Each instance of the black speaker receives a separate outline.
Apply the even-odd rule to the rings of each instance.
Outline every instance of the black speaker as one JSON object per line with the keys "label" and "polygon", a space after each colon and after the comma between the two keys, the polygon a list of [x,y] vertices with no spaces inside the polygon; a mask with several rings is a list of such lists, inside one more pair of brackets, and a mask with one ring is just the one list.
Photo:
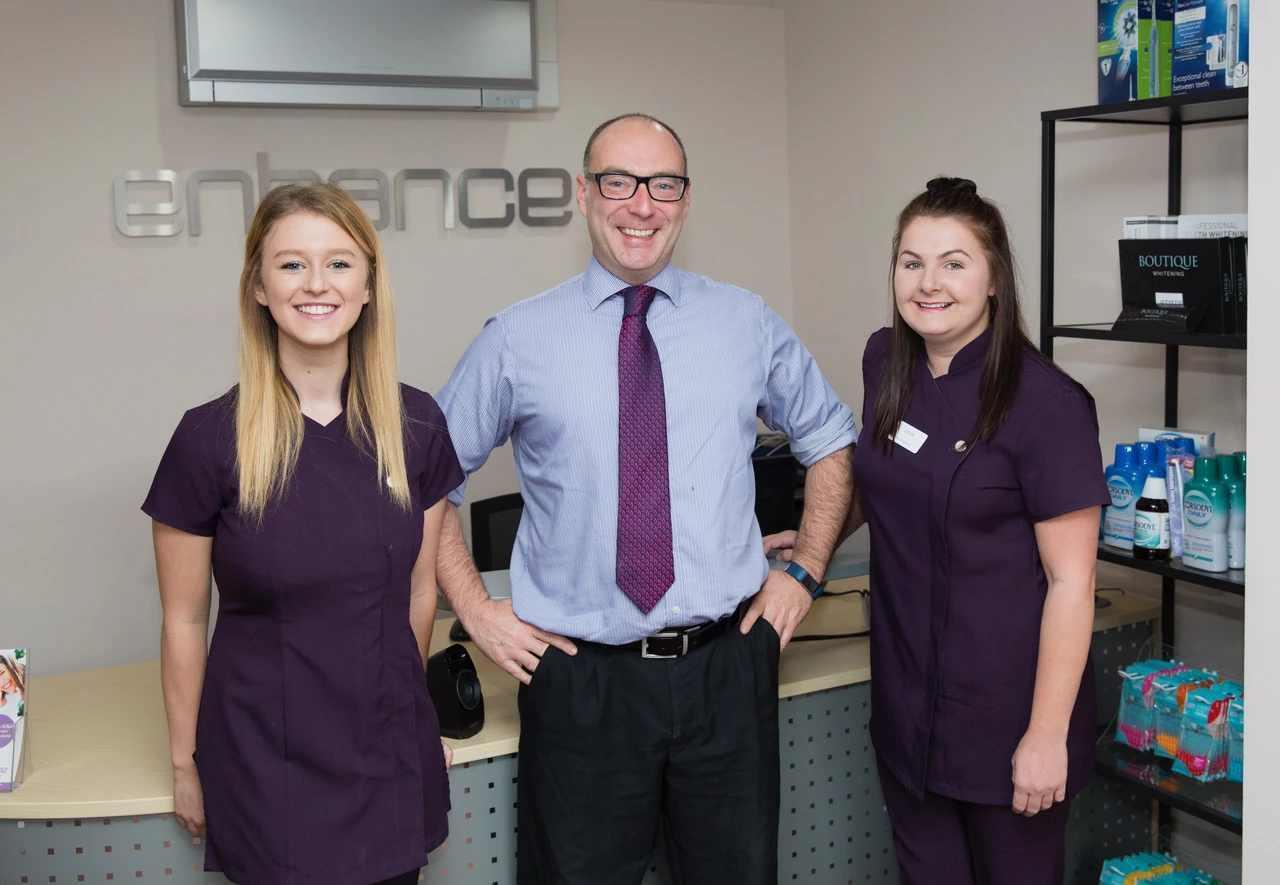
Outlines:
{"label": "black speaker", "polygon": [[444,737],[459,739],[469,738],[480,731],[484,723],[484,707],[481,686],[474,663],[465,647],[459,644],[454,644],[428,657],[426,672],[428,689],[439,718],[441,733]]}

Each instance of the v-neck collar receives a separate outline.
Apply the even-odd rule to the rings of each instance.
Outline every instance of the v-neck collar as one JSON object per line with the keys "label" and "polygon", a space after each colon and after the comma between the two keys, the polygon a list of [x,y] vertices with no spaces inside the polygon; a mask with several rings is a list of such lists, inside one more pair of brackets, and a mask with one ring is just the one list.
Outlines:
{"label": "v-neck collar", "polygon": [[[339,413],[325,425],[303,413],[304,424],[308,423],[317,428],[324,431],[341,430],[345,427],[350,381],[350,368],[348,367],[344,374],[341,386],[340,396],[342,407]],[[286,376],[282,372],[287,387],[293,396],[296,403],[301,404],[296,389]]]}

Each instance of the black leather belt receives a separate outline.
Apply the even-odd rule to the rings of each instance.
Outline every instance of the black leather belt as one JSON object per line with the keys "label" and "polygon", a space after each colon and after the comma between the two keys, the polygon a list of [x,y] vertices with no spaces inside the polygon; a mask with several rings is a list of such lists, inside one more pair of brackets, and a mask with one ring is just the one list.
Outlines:
{"label": "black leather belt", "polygon": [[745,604],[732,614],[720,620],[682,628],[665,630],[634,642],[618,645],[611,645],[580,640],[575,641],[603,648],[620,651],[639,651],[642,658],[651,659],[675,659],[686,655],[720,637],[740,622],[746,608]]}

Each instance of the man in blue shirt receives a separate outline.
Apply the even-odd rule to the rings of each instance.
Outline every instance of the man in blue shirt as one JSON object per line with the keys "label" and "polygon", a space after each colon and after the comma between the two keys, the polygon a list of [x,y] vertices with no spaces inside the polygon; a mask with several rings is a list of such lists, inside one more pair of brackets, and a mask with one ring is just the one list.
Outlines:
{"label": "man in blue shirt", "polygon": [[[854,421],[787,324],[751,292],[676,269],[669,263],[690,205],[685,148],[670,127],[646,115],[625,115],[600,125],[588,141],[576,196],[593,244],[587,272],[490,318],[438,396],[464,471],[478,470],[493,449],[511,438],[525,506],[511,561],[511,601],[489,599],[463,543],[455,490],[446,513],[437,569],[440,586],[478,648],[521,681],[518,799],[518,882],[639,884],[663,823],[670,857],[684,882],[775,883],[779,793],[777,658],[806,614],[848,512]],[[790,572],[769,571],[754,511],[753,451],[758,419],[789,436],[793,454],[808,467],[804,512]]]}

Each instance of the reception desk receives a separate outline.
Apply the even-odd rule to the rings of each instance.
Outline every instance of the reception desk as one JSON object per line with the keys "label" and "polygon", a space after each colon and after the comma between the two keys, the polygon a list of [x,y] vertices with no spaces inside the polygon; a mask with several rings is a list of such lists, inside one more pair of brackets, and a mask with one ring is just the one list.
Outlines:
{"label": "reception desk", "polygon": [[[199,871],[204,848],[172,820],[171,778],[158,661],[35,679],[32,686],[30,732],[32,764],[25,784],[12,794],[0,794],[0,884],[146,881],[223,883],[224,877]],[[891,844],[867,732],[870,668],[867,638],[792,643],[780,660],[782,784],[779,881],[830,882],[896,882]],[[472,739],[453,742],[451,836],[432,856],[427,877],[431,882],[514,883],[516,753],[519,733],[515,699],[518,683],[469,646],[484,689],[486,726]],[[1113,603],[1098,611],[1094,647],[1104,711],[1114,711],[1117,692],[1108,690],[1116,667],[1135,659],[1159,616],[1159,604],[1114,592],[1103,592]],[[1100,805],[1085,795],[1072,817],[1108,822],[1110,855],[1145,848],[1149,824],[1142,806],[1116,794],[1114,785],[1098,785]],[[799,635],[857,632],[864,627],[858,594],[818,599]],[[446,647],[452,618],[436,622],[432,650]],[[660,851],[646,882],[669,882]],[[841,581],[836,588],[865,587],[865,577]],[[1124,842],[1116,816],[1123,817],[1132,837]]]}

